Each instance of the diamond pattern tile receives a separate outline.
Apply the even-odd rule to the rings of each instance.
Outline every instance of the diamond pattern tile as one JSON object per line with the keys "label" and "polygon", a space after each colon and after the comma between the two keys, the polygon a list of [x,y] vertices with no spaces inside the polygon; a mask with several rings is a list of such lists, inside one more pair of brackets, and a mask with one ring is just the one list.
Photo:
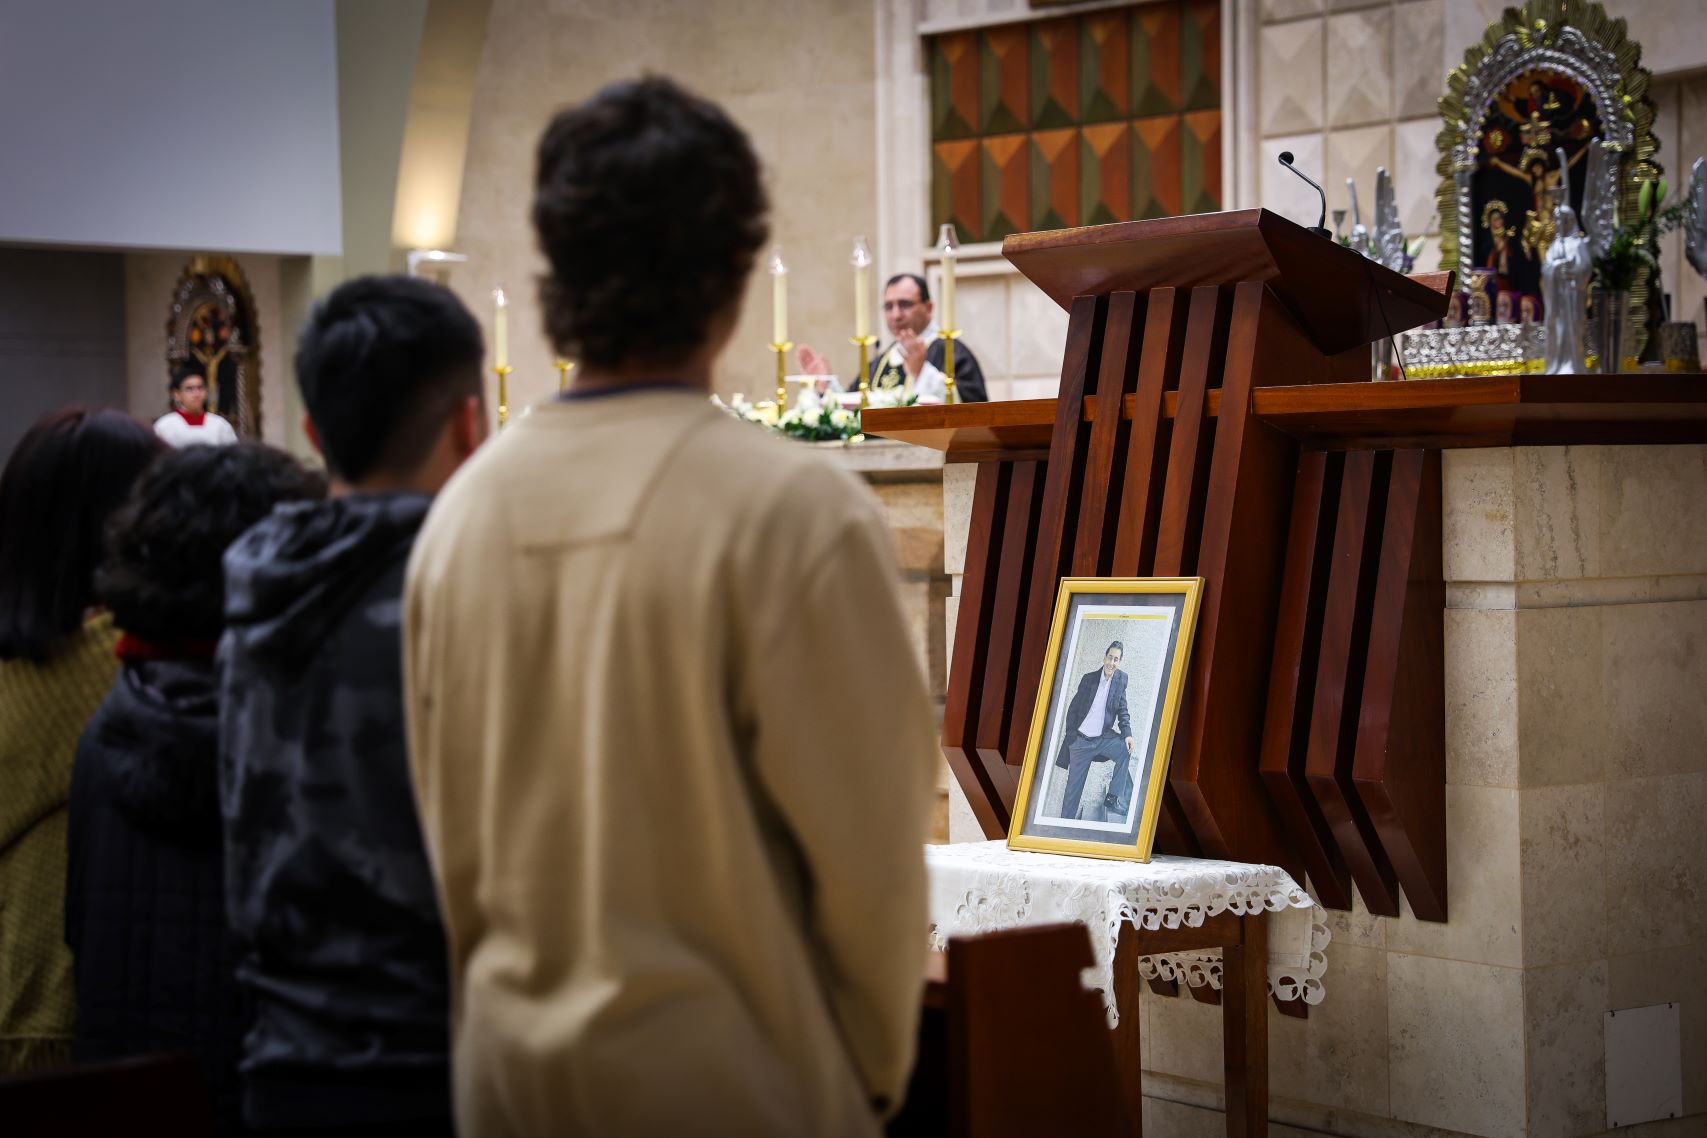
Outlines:
{"label": "diamond pattern tile", "polygon": [[980,132],[985,135],[1025,130],[1030,124],[1029,85],[1029,35],[1024,25],[1009,25],[987,29],[981,37],[980,82]]}
{"label": "diamond pattern tile", "polygon": [[1128,123],[1117,123],[1088,125],[1082,129],[1080,150],[1081,224],[1099,224],[1132,219],[1132,132]]}
{"label": "diamond pattern tile", "polygon": [[1395,127],[1395,161],[1391,169],[1400,210],[1401,223],[1408,238],[1426,231],[1438,232],[1436,193],[1440,179],[1435,170],[1438,159],[1436,138],[1441,128],[1440,120],[1424,118],[1400,123]]}
{"label": "diamond pattern tile", "polygon": [[[1350,198],[1345,181],[1348,176],[1356,179],[1358,199],[1365,226],[1372,225],[1376,168],[1382,166],[1393,169],[1393,127],[1385,125],[1331,132],[1328,136],[1326,168],[1328,176],[1324,181],[1330,208],[1349,208]],[[1349,217],[1346,226],[1348,233],[1351,223]]]}
{"label": "diamond pattern tile", "polygon": [[1080,130],[1075,127],[1054,131],[1039,131],[1031,135],[1030,177],[1031,229],[1068,228],[1080,224]]}
{"label": "diamond pattern tile", "polygon": [[1330,128],[1354,126],[1388,120],[1392,115],[1391,9],[1383,7],[1333,15],[1327,19],[1327,121]]}
{"label": "diamond pattern tile", "polygon": [[1448,69],[1444,51],[1444,14],[1441,0],[1414,0],[1395,5],[1393,12],[1393,113],[1400,118],[1436,114],[1438,99],[1445,89],[1445,79]]}
{"label": "diamond pattern tile", "polygon": [[1085,122],[1104,121],[1123,118],[1129,114],[1131,77],[1130,32],[1125,12],[1096,12],[1083,17],[1081,25],[1080,62],[1081,115]]}
{"label": "diamond pattern tile", "polygon": [[932,66],[932,139],[939,140],[971,137],[976,133],[979,120],[979,80],[980,58],[977,32],[965,32],[940,36],[933,39]]}
{"label": "diamond pattern tile", "polygon": [[[931,106],[932,228],[952,220],[966,241],[996,240],[1011,232],[1219,209],[1223,203],[1222,0],[1151,0],[1143,3],[1080,11],[928,37],[926,47]],[[1305,120],[1318,127],[1324,117],[1320,36],[1326,22],[1319,17],[1302,21],[1311,27],[1274,33],[1280,54],[1310,63],[1318,79],[1277,118],[1283,133]],[[959,3],[958,16],[1017,10],[1017,0],[925,0],[933,12]],[[1323,0],[1288,0],[1309,7]],[[1302,32],[1316,32],[1313,46]]]}
{"label": "diamond pattern tile", "polygon": [[1171,5],[1142,5],[1131,9],[1132,69],[1131,113],[1138,115],[1160,115],[1178,110],[1182,106],[1183,74],[1187,63],[1182,54],[1182,27],[1181,10]]}
{"label": "diamond pattern tile", "polygon": [[1010,134],[983,139],[981,164],[983,197],[982,240],[997,240],[1011,233],[1036,228],[1031,223],[1027,161],[1028,135]]}
{"label": "diamond pattern tile", "polygon": [[1301,133],[1322,128],[1324,120],[1323,44],[1324,21],[1303,20],[1296,22],[1265,27],[1260,36],[1261,129],[1264,136]]}
{"label": "diamond pattern tile", "polygon": [[961,241],[983,241],[980,153],[979,142],[970,139],[935,143],[933,147],[932,216],[938,222],[952,222],[957,226]]}
{"label": "diamond pattern tile", "polygon": [[1079,120],[1079,34],[1076,22],[1070,19],[1042,20],[1030,26],[1030,94],[1031,126],[1040,129],[1072,125]]}

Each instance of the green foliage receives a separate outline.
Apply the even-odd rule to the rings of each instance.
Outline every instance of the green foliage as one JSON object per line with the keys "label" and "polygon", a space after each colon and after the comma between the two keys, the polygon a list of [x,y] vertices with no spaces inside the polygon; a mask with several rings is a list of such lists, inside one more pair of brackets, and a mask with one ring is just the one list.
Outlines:
{"label": "green foliage", "polygon": [[1667,191],[1666,181],[1643,181],[1638,194],[1637,217],[1633,225],[1617,225],[1607,252],[1595,259],[1593,267],[1593,288],[1627,291],[1633,287],[1643,268],[1657,266],[1657,245],[1660,237],[1679,227],[1684,221],[1686,206],[1682,200],[1656,209],[1657,203],[1663,202]]}

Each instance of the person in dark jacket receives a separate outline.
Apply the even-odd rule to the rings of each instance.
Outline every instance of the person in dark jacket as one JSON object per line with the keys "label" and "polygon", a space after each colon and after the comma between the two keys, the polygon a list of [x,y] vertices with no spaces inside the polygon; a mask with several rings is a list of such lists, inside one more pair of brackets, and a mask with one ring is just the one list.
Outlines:
{"label": "person in dark jacket", "polygon": [[256,1005],[242,1065],[245,1118],[262,1132],[450,1134],[448,956],[409,778],[402,690],[401,606],[405,566],[432,496],[485,437],[481,389],[482,339],[476,321],[448,290],[408,277],[367,277],[343,284],[317,305],[298,338],[296,367],[311,436],[326,458],[333,484],[327,502],[282,505],[233,545],[226,557],[226,630],[221,645],[221,791],[229,919],[243,947],[238,976]]}
{"label": "person in dark jacket", "polygon": [[148,468],[109,526],[107,556],[96,576],[96,589],[121,632],[117,647],[122,666],[107,697],[83,733],[76,750],[70,793],[65,937],[73,955],[77,1005],[73,1054],[77,1061],[101,1061],[160,1051],[190,1051],[199,1057],[222,1134],[241,1133],[235,1064],[247,1014],[235,980],[235,958],[224,915],[217,777],[217,706],[213,654],[222,623],[222,556],[228,545],[281,501],[323,497],[326,481],[283,452],[255,443],[225,448],[200,447],[165,453]]}

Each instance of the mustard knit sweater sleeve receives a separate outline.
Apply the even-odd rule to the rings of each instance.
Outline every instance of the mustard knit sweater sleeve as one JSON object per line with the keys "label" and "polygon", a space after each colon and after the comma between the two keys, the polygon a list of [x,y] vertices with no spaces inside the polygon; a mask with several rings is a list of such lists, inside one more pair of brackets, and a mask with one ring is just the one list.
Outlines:
{"label": "mustard knit sweater sleeve", "polygon": [[109,615],[91,619],[46,665],[23,660],[0,661],[0,822],[0,1074],[51,1065],[69,1058],[74,1008],[70,953],[64,943],[63,907],[66,865],[66,814],[74,752],[83,729],[107,693],[119,665],[113,651],[117,636]]}

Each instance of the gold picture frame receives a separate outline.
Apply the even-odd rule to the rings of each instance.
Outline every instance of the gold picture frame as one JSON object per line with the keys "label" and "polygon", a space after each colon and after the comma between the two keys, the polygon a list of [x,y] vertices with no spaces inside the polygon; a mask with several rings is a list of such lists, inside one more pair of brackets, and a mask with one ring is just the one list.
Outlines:
{"label": "gold picture frame", "polygon": [[1068,578],[1061,580],[1008,836],[1008,848],[1147,863],[1151,857],[1204,587],[1204,578]]}

